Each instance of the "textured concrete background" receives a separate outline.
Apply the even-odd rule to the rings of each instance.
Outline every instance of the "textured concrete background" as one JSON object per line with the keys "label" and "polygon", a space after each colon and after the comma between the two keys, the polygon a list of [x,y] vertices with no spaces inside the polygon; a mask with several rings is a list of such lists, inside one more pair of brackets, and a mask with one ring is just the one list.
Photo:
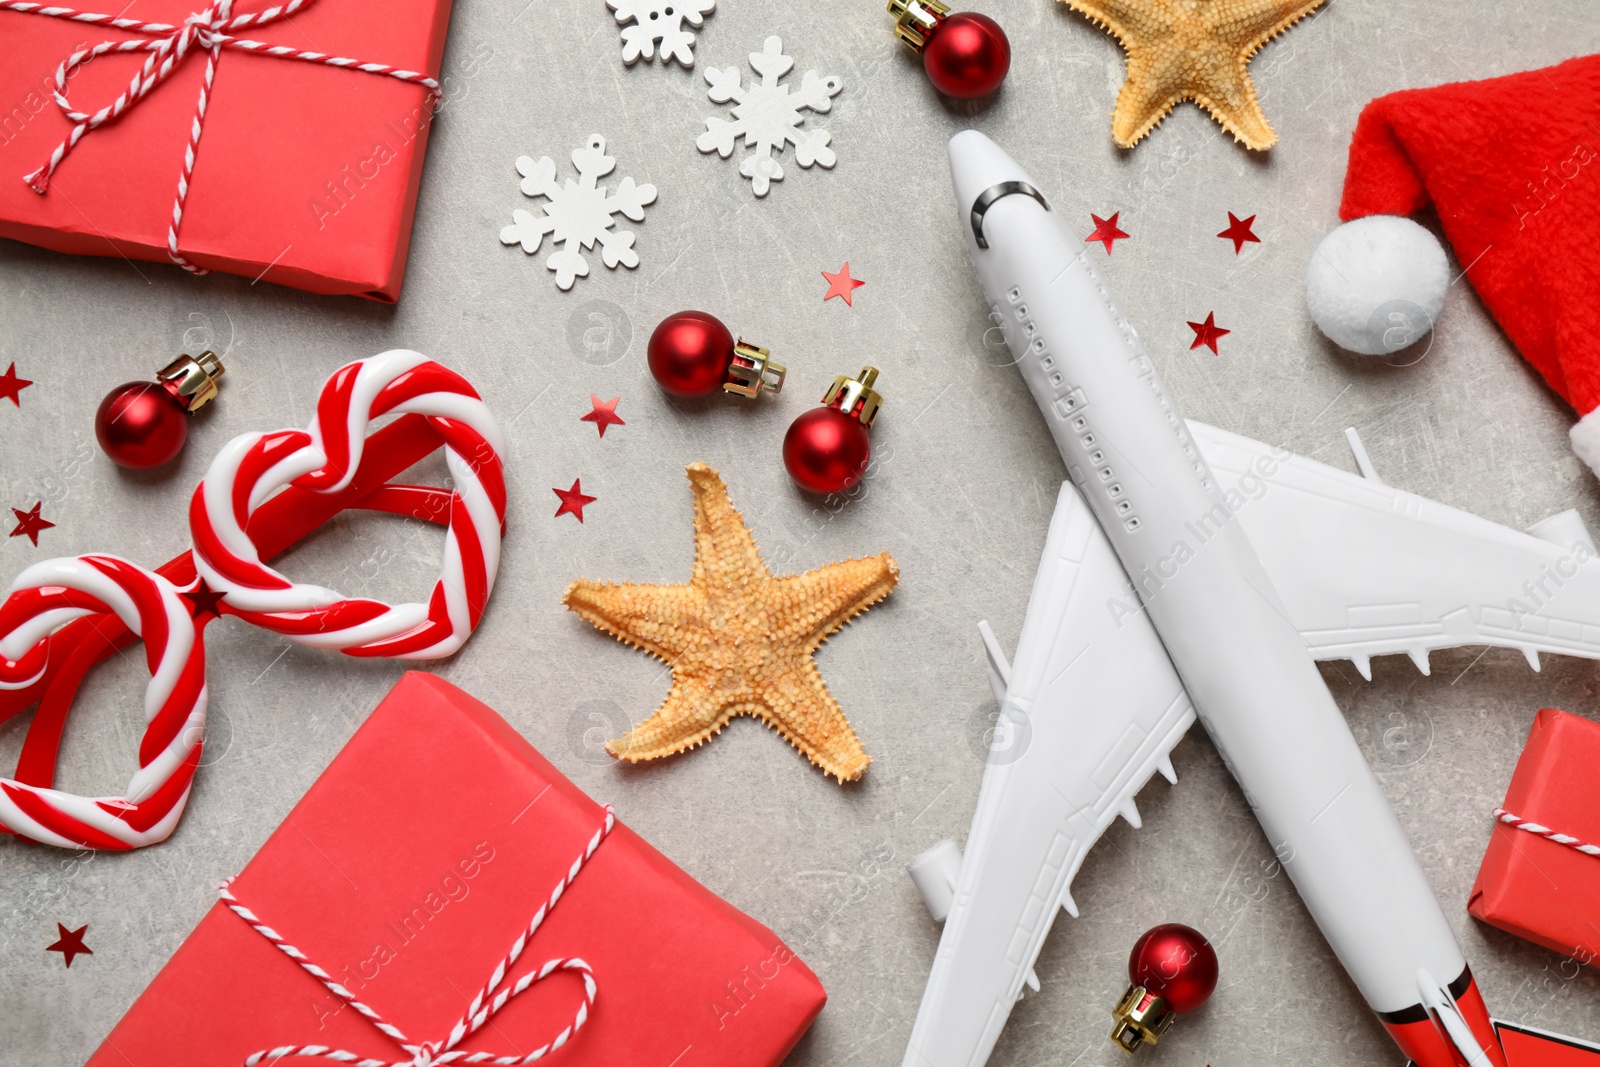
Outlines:
{"label": "textured concrete background", "polygon": [[[874,1],[729,0],[705,23],[695,71],[622,65],[616,26],[600,0],[464,0],[456,9],[445,63],[459,77],[432,134],[404,297],[394,308],[159,267],[75,258],[0,243],[0,359],[39,383],[0,409],[0,506],[45,505],[42,543],[0,538],[0,575],[49,556],[103,549],[157,565],[186,545],[185,501],[215,450],[237,432],[307,423],[316,386],[338,364],[394,346],[416,347],[464,371],[481,387],[510,438],[511,519],[500,583],[479,634],[437,672],[493,705],[574,779],[715,891],[775,928],[821,976],[832,1001],[789,1062],[798,1066],[898,1063],[937,939],[901,865],[941,836],[964,837],[980,781],[978,740],[992,706],[974,623],[985,616],[1012,647],[1062,470],[1018,376],[986,342],[984,308],[953,222],[944,155],[948,135],[973,124],[1013,151],[1069,219],[1119,211],[1132,238],[1096,261],[1188,415],[1348,468],[1341,428],[1356,425],[1387,481],[1519,528],[1573,504],[1600,530],[1600,491],[1566,446],[1571,413],[1526,369],[1465,284],[1452,288],[1426,358],[1402,370],[1341,357],[1311,326],[1299,295],[1306,258],[1335,217],[1349,133],[1364,102],[1390,90],[1531,69],[1600,47],[1590,4],[1340,0],[1263,51],[1252,68],[1279,147],[1251,156],[1187,104],[1132,153],[1113,148],[1108,117],[1124,66],[1118,46],[1084,20],[1045,0],[984,0],[1016,47],[1008,86],[985,110],[941,104]],[[188,815],[170,842],[129,855],[79,855],[12,844],[0,846],[0,1062],[45,1067],[82,1062],[339,748],[403,669],[302,649],[232,621],[209,630],[213,728]],[[1112,828],[1073,888],[1084,918],[1059,922],[1038,963],[1044,990],[1016,1007],[995,1064],[1120,1064],[1106,1034],[1132,940],[1158,920],[1197,924],[1219,947],[1223,979],[1215,1001],[1142,1059],[1151,1065],[1394,1064],[1398,1058],[1313,927],[1210,744],[1198,731],[1178,747],[1179,786],[1156,783],[1140,798],[1146,829]],[[775,570],[889,550],[902,565],[903,585],[818,655],[822,672],[876,761],[861,784],[840,789],[754,721],[739,721],[703,750],[647,769],[619,769],[597,747],[664,698],[667,672],[561,610],[559,592],[572,578],[683,581],[691,568],[690,496],[681,467],[696,459],[719,467]],[[1551,953],[1475,923],[1464,911],[1468,891],[1532,715],[1546,704],[1600,716],[1594,664],[1551,656],[1537,675],[1513,652],[1469,648],[1437,656],[1427,678],[1400,656],[1377,661],[1371,685],[1341,662],[1323,670],[1417,847],[1494,1011],[1507,1019],[1600,1039],[1600,982]],[[595,272],[563,295],[540,262],[496,240],[521,197],[512,161],[523,152],[563,160],[594,131],[606,135],[621,175],[657,184],[661,196],[638,231],[639,269]],[[797,168],[761,202],[729,162],[694,150],[707,114],[703,69],[739,64],[773,32],[805,69],[845,80],[828,117],[839,161],[833,172]],[[175,468],[147,478],[118,472],[94,448],[91,415],[107,388],[206,345],[227,359],[226,389]],[[711,311],[788,363],[791,383],[778,402],[673,403],[648,378],[643,344],[661,316],[688,306]],[[871,360],[888,404],[873,434],[878,463],[853,497],[821,504],[790,487],[778,455],[783,429],[832,379]],[[290,556],[287,568],[348,591],[411,600],[435,574],[439,533],[359,515],[341,519]],[[91,678],[67,739],[60,784],[83,793],[120,790],[136,747],[139,668],[119,661]],[[621,395],[622,426],[602,439],[579,418],[590,394]],[[88,926],[89,955],[65,970],[48,945],[58,922]],[[822,277],[848,259],[863,287],[853,308],[821,301]],[[1237,258],[1217,234],[1229,211],[1257,217],[1259,243]],[[1189,350],[1188,321],[1212,313],[1230,333],[1219,356]],[[583,525],[551,514],[574,476],[597,498]],[[26,722],[0,726],[0,756],[14,757]]]}

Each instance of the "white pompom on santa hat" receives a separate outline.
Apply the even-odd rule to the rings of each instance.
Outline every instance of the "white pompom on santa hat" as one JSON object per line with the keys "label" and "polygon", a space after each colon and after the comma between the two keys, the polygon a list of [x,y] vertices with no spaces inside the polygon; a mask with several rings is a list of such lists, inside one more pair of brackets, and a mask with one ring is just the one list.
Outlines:
{"label": "white pompom on santa hat", "polygon": [[1572,59],[1553,67],[1481,81],[1399,92],[1375,99],[1362,111],[1351,144],[1340,215],[1347,222],[1327,235],[1307,270],[1307,302],[1320,329],[1341,346],[1370,356],[1387,354],[1417,340],[1430,329],[1448,284],[1448,263],[1430,232],[1407,218],[1431,205],[1468,279],[1512,343],[1581,417],[1570,433],[1577,456],[1600,476],[1600,54]]}

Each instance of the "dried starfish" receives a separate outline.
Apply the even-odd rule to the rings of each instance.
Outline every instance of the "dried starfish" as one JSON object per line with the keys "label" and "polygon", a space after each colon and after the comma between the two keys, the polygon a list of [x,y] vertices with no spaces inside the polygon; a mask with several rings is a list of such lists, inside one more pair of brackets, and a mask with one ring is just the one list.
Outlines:
{"label": "dried starfish", "polygon": [[831,633],[889,593],[898,581],[898,566],[887,553],[828,565],[800,576],[772,577],[718,473],[701,462],[687,466],[695,501],[696,563],[688,585],[599,584],[582,578],[568,586],[562,602],[595,626],[671,665],[674,682],[664,704],[647,720],[606,746],[612,756],[636,762],[670,755],[704,743],[736,715],[749,714],[766,721],[827,774],[841,781],[859,779],[870,761],[816,669],[811,655]]}
{"label": "dried starfish", "polygon": [[1063,0],[1113,35],[1127,52],[1127,75],[1113,114],[1113,140],[1122,148],[1132,148],[1180,102],[1193,99],[1250,150],[1269,149],[1277,139],[1261,110],[1246,66],[1258,49],[1320,5],[1324,0]]}

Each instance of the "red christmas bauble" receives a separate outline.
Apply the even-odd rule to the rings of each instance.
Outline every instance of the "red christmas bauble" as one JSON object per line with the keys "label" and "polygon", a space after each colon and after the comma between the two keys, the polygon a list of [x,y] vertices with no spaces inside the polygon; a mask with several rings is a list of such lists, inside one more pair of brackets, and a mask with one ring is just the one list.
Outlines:
{"label": "red christmas bauble", "polygon": [[1218,981],[1218,960],[1213,948],[1202,934],[1187,925],[1170,923],[1157,926],[1146,932],[1135,944],[1129,960],[1129,981],[1163,998],[1176,1012],[1187,1012],[1199,1007],[1210,997]]}
{"label": "red christmas bauble", "polygon": [[661,322],[652,334],[648,344],[647,357],[651,373],[665,391],[680,397],[703,397],[718,391],[727,380],[728,371],[734,359],[735,341],[726,326],[713,316],[699,311],[684,311],[669,316]]}
{"label": "red christmas bauble", "polygon": [[785,465],[792,478],[805,490],[819,494],[842,492],[854,486],[864,475],[870,456],[870,443],[867,430],[860,421],[834,407],[819,407],[803,413],[789,427],[784,440],[782,452]]}
{"label": "red christmas bauble", "polygon": [[961,99],[973,99],[985,96],[998,89],[1008,73],[1011,57],[1009,41],[1000,26],[988,16],[971,12],[951,14],[940,21],[923,51],[924,68],[931,82],[942,94]]}
{"label": "red christmas bauble", "polygon": [[147,469],[160,466],[176,456],[186,442],[189,416],[182,404],[167,388],[157,382],[130,382],[117,387],[106,396],[97,410],[95,421],[96,436],[104,452],[118,465],[132,469]]}

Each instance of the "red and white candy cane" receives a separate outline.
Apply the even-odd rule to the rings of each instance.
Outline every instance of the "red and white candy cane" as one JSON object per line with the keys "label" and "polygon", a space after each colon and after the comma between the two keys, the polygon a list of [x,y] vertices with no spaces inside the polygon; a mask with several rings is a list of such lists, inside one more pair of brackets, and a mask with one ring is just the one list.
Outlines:
{"label": "red and white candy cane", "polygon": [[[225,482],[222,521],[213,525],[204,483],[191,506],[191,525],[206,551],[210,590],[227,594],[216,604],[201,597],[200,549],[184,552],[152,573],[112,556],[98,555],[43,562],[23,573],[0,606],[0,723],[35,706],[13,779],[0,779],[0,831],[63,847],[130,850],[170,836],[181,816],[200,757],[206,707],[203,626],[221,615],[237,615],[314,644],[326,644],[360,655],[443,656],[461,644],[480,617],[497,569],[506,502],[498,430],[474,390],[458,375],[413,352],[392,352],[336,371],[324,390],[312,430],[249,435],[233,445],[241,459],[221,466],[210,488]],[[405,515],[449,527],[444,572],[427,607],[344,600],[329,591],[297,587],[262,564],[349,507]],[[61,735],[78,686],[92,666],[142,637],[151,674],[138,770],[122,797],[83,797],[52,788]],[[453,491],[389,481],[442,445],[457,486]],[[306,611],[261,602],[273,597],[322,601]],[[393,413],[399,417],[366,439],[367,421]],[[224,537],[244,547],[242,557],[224,550]]]}
{"label": "red and white candy cane", "polygon": [[[580,958],[553,958],[506,986],[506,978],[528,944],[616,824],[614,809],[605,805],[603,822],[499,963],[445,1040],[417,1044],[365,1003],[243,904],[231,890],[231,879],[219,888],[219,897],[228,908],[402,1048],[412,1059],[393,1062],[378,1058],[363,1058],[354,1052],[318,1044],[281,1046],[253,1053],[244,1060],[244,1067],[278,1063],[287,1058],[318,1058],[361,1067],[443,1067],[448,1064],[492,1064],[501,1067],[521,1067],[535,1063],[565,1045],[587,1023],[598,989],[590,965]],[[457,1045],[481,1028],[511,1000],[552,975],[563,971],[577,974],[583,981],[583,999],[570,1023],[551,1040],[530,1051],[508,1055],[460,1050]]]}
{"label": "red and white candy cane", "polygon": [[0,689],[14,690],[32,687],[45,673],[51,634],[80,617],[114,614],[129,631],[143,638],[150,679],[145,696],[145,728],[139,751],[139,766],[122,796],[90,797],[0,778],[0,822],[13,831],[40,842],[74,848],[133,849],[167,838],[183,813],[201,751],[207,704],[204,647],[188,608],[171,582],[123,559],[103,554],[47,560],[30,567],[18,577],[0,608]]}
{"label": "red and white candy cane", "polygon": [[[501,433],[480,397],[466,379],[417,352],[396,350],[341,367],[324,385],[310,430],[246,434],[225,445],[193,496],[190,512],[196,567],[210,588],[223,594],[231,613],[300,643],[359,655],[432,660],[455,652],[476,627],[496,578],[506,506]],[[343,490],[359,465],[371,421],[398,412],[421,414],[445,441],[445,459],[453,480],[442,571],[427,602],[395,605],[342,594],[319,585],[295,582],[266,564],[247,530],[258,506],[289,485],[323,494]]]}

